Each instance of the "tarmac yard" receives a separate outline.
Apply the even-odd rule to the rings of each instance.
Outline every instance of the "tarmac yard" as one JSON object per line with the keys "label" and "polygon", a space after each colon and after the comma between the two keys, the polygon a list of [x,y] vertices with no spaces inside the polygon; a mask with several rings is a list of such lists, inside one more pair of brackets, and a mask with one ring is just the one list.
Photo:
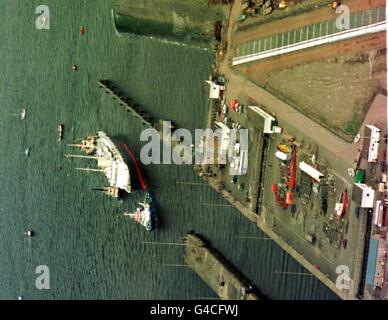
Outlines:
{"label": "tarmac yard", "polygon": [[[242,203],[246,203],[250,209],[260,215],[264,211],[266,223],[285,240],[293,245],[299,252],[303,252],[306,257],[321,270],[335,280],[335,270],[340,259],[346,261],[346,253],[354,248],[355,241],[351,241],[352,236],[357,237],[357,228],[349,228],[349,212],[355,208],[351,205],[343,221],[337,222],[334,216],[334,207],[337,199],[343,191],[351,186],[351,179],[343,181],[344,177],[337,177],[329,166],[321,167],[322,172],[328,176],[327,183],[327,206],[326,213],[321,212],[320,200],[317,187],[313,188],[312,180],[307,176],[308,192],[303,184],[301,172],[297,169],[297,189],[300,191],[295,193],[295,205],[284,209],[277,203],[271,189],[272,184],[282,181],[282,172],[288,172],[288,166],[274,156],[279,143],[288,143],[284,135],[263,136],[260,125],[249,122],[247,118],[247,105],[244,103],[244,111],[240,114],[229,107],[227,115],[231,123],[242,123],[249,131],[249,170],[247,175],[233,177],[229,175],[228,165],[221,169],[214,169],[223,189],[232,194],[235,199]],[[297,162],[310,160],[313,154],[318,154],[318,147],[307,143],[298,148],[297,157]],[[343,249],[343,240],[349,238],[347,250]],[[313,235],[314,239],[313,244],[306,239],[306,235]],[[328,163],[327,159],[322,159],[324,163]],[[222,117],[215,119],[220,121]],[[329,230],[325,231],[325,225]]]}
{"label": "tarmac yard", "polygon": [[[358,290],[359,282],[362,272],[362,262],[364,258],[364,250],[367,215],[367,210],[363,208],[357,216],[356,209],[359,205],[351,201],[354,178],[347,173],[355,160],[350,157],[345,163],[330,151],[291,126],[284,128],[282,134],[263,135],[261,124],[255,123],[248,117],[247,108],[255,102],[242,97],[239,101],[243,106],[241,113],[234,111],[230,106],[231,97],[227,96],[226,103],[227,111],[224,115],[220,104],[215,104],[216,121],[223,121],[225,116],[229,119],[227,123],[231,127],[236,123],[249,130],[249,167],[247,175],[231,176],[229,172],[229,164],[222,166],[209,166],[209,175],[215,178],[220,191],[225,192],[232,201],[232,204],[240,203],[251,212],[256,214],[256,219],[264,222],[267,228],[274,232],[335,284],[340,272],[346,268],[349,272],[349,288],[353,297]],[[296,179],[293,204],[284,209],[276,200],[272,188],[273,184],[287,184],[290,170],[290,161],[285,162],[274,156],[280,143],[292,149],[291,137],[293,137],[296,147]],[[303,161],[315,167],[326,177],[318,183],[298,168],[298,164]],[[341,218],[336,220],[335,207],[337,202],[343,202],[343,191],[347,191],[348,205]],[[361,152],[359,156],[365,156],[365,152]],[[254,223],[252,216],[246,215]],[[282,196],[285,200],[286,190]]]}
{"label": "tarmac yard", "polygon": [[[336,174],[328,158],[324,156],[325,152],[315,160],[318,168],[327,178],[316,184],[307,174],[298,169],[296,175],[296,185],[293,204],[284,209],[276,200],[271,185],[280,183],[288,175],[289,169],[287,164],[275,157],[278,144],[288,142],[280,135],[271,137],[268,153],[268,162],[265,181],[263,205],[265,214],[266,223],[270,225],[274,232],[278,234],[290,244],[318,269],[334,282],[338,276],[335,269],[342,264],[349,267],[350,278],[354,279],[358,272],[355,255],[360,249],[364,219],[362,213],[358,219],[354,213],[356,205],[351,202],[342,218],[337,220],[335,216],[335,205],[339,200],[343,191],[347,190],[349,202],[351,193],[351,180]],[[307,150],[306,145],[297,150],[296,163],[303,161],[311,164],[312,153]],[[325,162],[325,166],[318,164]]]}

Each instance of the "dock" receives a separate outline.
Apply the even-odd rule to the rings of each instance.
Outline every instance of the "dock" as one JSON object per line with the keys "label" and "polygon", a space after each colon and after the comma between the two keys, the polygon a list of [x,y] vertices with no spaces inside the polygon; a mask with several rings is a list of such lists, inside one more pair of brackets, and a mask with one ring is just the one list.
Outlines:
{"label": "dock", "polygon": [[[99,80],[98,84],[101,89],[121,106],[133,117],[141,122],[145,126],[149,128],[155,129],[159,134],[160,139],[172,149],[179,143],[177,141],[173,141],[164,136],[163,131],[163,123],[167,120],[163,119],[156,119],[147,112],[143,110],[136,104],[124,93],[120,90],[109,80]],[[170,130],[172,134],[176,128],[171,122]]]}
{"label": "dock", "polygon": [[141,110],[138,106],[133,103],[129,97],[128,97],[116,87],[115,87],[111,81],[107,80],[99,80],[98,83],[99,87],[104,90],[106,94],[110,95],[113,99],[117,100],[120,105],[124,107],[126,111],[130,112],[132,116],[138,119],[146,126],[153,128],[154,126],[153,122],[153,118],[147,113]]}
{"label": "dock", "polygon": [[224,258],[216,251],[207,244],[206,241],[199,236],[193,233],[188,233],[184,239],[186,243],[185,260],[188,266],[196,272],[206,284],[213,289],[222,300],[259,300],[259,296],[255,291],[252,284],[236,270],[226,262],[226,259]]}

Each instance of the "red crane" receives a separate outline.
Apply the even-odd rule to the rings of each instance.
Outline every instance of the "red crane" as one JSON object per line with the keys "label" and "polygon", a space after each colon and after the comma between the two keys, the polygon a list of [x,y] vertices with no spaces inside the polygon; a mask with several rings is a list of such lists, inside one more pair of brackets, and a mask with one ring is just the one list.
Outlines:
{"label": "red crane", "polygon": [[337,208],[336,209],[336,220],[338,220],[342,218],[345,214],[347,210],[348,204],[347,194],[347,190],[346,190],[341,194],[340,199],[340,201]]}
{"label": "red crane", "polygon": [[283,199],[279,194],[278,189],[276,184],[272,184],[272,192],[274,193],[276,200],[283,208],[283,209],[287,209],[289,205],[292,205],[294,201],[293,198],[293,190],[295,189],[296,181],[296,147],[293,143],[292,148],[292,156],[291,160],[289,173],[288,182],[286,185],[287,186],[289,190],[286,194],[286,199]]}
{"label": "red crane", "polygon": [[287,209],[288,205],[285,200],[281,198],[278,192],[277,184],[273,184],[272,187],[272,192],[274,193],[276,201],[284,208],[282,209]]}
{"label": "red crane", "polygon": [[296,149],[295,145],[292,145],[292,156],[290,169],[289,184],[289,188],[292,192],[295,188],[296,180]]}

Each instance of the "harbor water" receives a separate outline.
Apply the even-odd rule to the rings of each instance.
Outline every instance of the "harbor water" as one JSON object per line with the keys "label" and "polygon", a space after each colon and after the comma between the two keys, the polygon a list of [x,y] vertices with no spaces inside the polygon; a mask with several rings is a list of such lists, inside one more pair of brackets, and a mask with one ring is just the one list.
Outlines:
{"label": "harbor water", "polygon": [[[93,161],[64,158],[65,153],[78,152],[65,145],[100,129],[128,144],[138,156],[141,146],[139,135],[143,128],[138,120],[133,119],[97,86],[98,79],[110,79],[154,117],[172,120],[180,127],[191,129],[203,127],[207,116],[207,86],[205,82],[211,71],[213,56],[211,51],[167,44],[147,38],[118,36],[113,28],[111,12],[113,0],[48,0],[44,2],[50,9],[50,30],[38,30],[35,26],[37,1],[23,0],[2,0],[0,4],[0,18],[4,27],[0,32],[0,84],[0,161],[1,181],[0,208],[0,299],[13,299],[21,295],[26,299],[179,299],[216,298],[214,294],[190,268],[175,266],[184,263],[182,246],[164,243],[178,243],[188,230],[194,230],[206,238],[270,299],[336,299],[335,295],[311,275],[300,275],[306,271],[272,241],[264,239],[265,235],[198,178],[190,166],[164,165],[142,166],[143,172],[155,199],[160,219],[160,229],[149,234],[140,226],[120,216],[125,209],[135,209],[143,194],[135,193],[118,202],[91,189],[106,186],[102,174],[75,171],[75,167],[92,167]],[[47,265],[50,271],[50,290],[38,290],[35,285],[38,265]],[[64,123],[64,141],[59,143],[56,129],[60,123]],[[19,113],[22,108],[27,109],[24,121],[10,114]],[[28,238],[23,233],[28,229],[35,230],[35,237]],[[85,34],[81,36],[78,29],[85,26]],[[29,157],[25,157],[25,148],[30,148]],[[71,69],[72,64],[78,65],[78,72]]]}

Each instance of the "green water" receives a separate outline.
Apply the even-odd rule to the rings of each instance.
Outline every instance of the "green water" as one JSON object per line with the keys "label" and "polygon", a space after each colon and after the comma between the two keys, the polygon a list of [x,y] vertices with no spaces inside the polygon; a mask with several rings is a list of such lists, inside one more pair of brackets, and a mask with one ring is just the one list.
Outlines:
{"label": "green water", "polygon": [[[130,96],[156,116],[175,121],[178,126],[192,129],[203,126],[207,105],[205,80],[210,72],[213,55],[204,51],[169,45],[148,39],[118,38],[112,26],[111,15],[112,0],[45,0],[51,11],[51,29],[42,31],[35,28],[35,8],[41,1],[29,0],[0,0],[0,17],[3,27],[0,33],[0,81],[1,85],[0,102],[0,165],[2,190],[0,199],[0,299],[13,299],[22,294],[27,299],[114,299],[189,299],[216,296],[190,269],[165,266],[183,263],[183,248],[179,246],[151,245],[142,241],[177,242],[189,230],[194,229],[206,237],[270,298],[315,299],[334,299],[334,295],[315,278],[280,274],[274,271],[303,272],[303,268],[271,241],[236,238],[236,236],[264,237],[258,229],[231,207],[208,207],[203,203],[226,204],[221,197],[206,185],[179,185],[176,181],[201,182],[190,167],[153,165],[142,168],[155,196],[162,224],[160,231],[150,234],[131,221],[116,218],[123,209],[135,206],[141,195],[137,194],[121,203],[91,191],[93,187],[104,186],[104,178],[97,174],[84,174],[74,170],[75,166],[87,166],[88,162],[71,161],[64,158],[63,154],[69,151],[64,144],[101,129],[113,136],[120,136],[138,153],[140,149],[139,134],[142,128],[138,121],[129,118],[126,113],[99,90],[96,81],[101,78],[113,80]],[[46,264],[50,269],[50,290],[38,290],[35,286],[35,267]],[[65,123],[64,143],[58,145],[56,128],[59,123]],[[22,121],[8,115],[17,112],[24,106],[27,110],[26,120]],[[36,231],[36,237],[26,238],[23,234],[29,227]],[[79,34],[79,26],[84,24],[86,32],[82,38]],[[24,149],[30,147],[29,159],[24,159]],[[78,65],[79,71],[75,73],[70,70],[73,63]]]}

